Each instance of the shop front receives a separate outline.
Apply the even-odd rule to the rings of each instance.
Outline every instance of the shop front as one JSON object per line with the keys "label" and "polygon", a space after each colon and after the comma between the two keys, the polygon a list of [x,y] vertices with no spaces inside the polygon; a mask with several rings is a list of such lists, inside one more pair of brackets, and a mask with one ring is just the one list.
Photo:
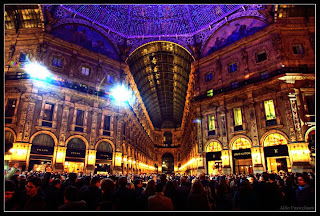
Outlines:
{"label": "shop front", "polygon": [[85,161],[86,151],[86,146],[84,142],[79,138],[74,138],[70,140],[67,145],[66,154],[64,165],[64,172],[70,173],[71,172],[75,173],[84,172]]}
{"label": "shop front", "polygon": [[40,171],[45,172],[45,170],[46,166],[50,165],[51,167],[54,150],[54,146],[55,144],[53,139],[50,135],[46,134],[38,134],[32,139],[32,143],[30,153],[30,155],[28,167],[28,171]]}
{"label": "shop front", "polygon": [[237,150],[232,150],[233,161],[234,167],[233,165],[233,170],[235,174],[251,174],[253,173],[252,162],[251,153],[251,149],[241,149]]}
{"label": "shop front", "polygon": [[233,143],[232,147],[233,169],[233,173],[238,174],[253,174],[252,158],[251,153],[251,146],[250,141],[246,138],[241,137],[236,139]]}
{"label": "shop front", "polygon": [[111,169],[113,154],[113,149],[110,143],[105,141],[98,143],[96,150],[97,150],[96,155],[96,160],[94,173],[96,174],[97,173],[111,173],[112,170]]}
{"label": "shop front", "polygon": [[281,171],[282,172],[291,172],[291,168],[288,149],[287,145],[287,141],[284,136],[278,133],[272,133],[268,135],[267,135],[264,141],[264,149],[265,161],[267,168],[268,172],[275,172],[277,173]]}
{"label": "shop front", "polygon": [[209,175],[213,175],[222,173],[222,163],[221,154],[222,148],[220,143],[215,141],[213,141],[208,144],[206,148],[206,156],[207,174]]}

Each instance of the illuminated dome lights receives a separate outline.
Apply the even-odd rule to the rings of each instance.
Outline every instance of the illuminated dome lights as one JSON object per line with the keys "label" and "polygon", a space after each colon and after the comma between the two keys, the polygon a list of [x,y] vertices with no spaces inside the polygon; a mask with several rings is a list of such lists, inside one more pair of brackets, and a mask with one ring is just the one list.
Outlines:
{"label": "illuminated dome lights", "polygon": [[243,6],[241,5],[218,5],[214,4],[206,5],[192,5],[187,4],[183,5],[175,4],[146,5],[142,4],[132,4],[128,5],[60,5],[64,8],[80,16],[104,27],[124,37],[130,38],[165,37],[184,36],[193,35],[207,28],[227,16],[233,13]]}

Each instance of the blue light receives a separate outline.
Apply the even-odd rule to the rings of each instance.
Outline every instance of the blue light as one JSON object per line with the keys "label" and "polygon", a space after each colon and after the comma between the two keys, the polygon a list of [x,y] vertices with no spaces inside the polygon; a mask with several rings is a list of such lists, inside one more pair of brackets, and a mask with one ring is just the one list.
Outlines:
{"label": "blue light", "polygon": [[128,103],[132,103],[134,100],[134,96],[132,91],[125,86],[123,85],[117,85],[112,89],[111,90],[111,98],[113,98],[118,104],[119,105],[123,104],[127,102]]}
{"label": "blue light", "polygon": [[45,80],[53,76],[48,69],[44,66],[38,63],[34,62],[30,62],[30,63],[25,64],[24,69],[30,76],[30,77],[34,79]]}

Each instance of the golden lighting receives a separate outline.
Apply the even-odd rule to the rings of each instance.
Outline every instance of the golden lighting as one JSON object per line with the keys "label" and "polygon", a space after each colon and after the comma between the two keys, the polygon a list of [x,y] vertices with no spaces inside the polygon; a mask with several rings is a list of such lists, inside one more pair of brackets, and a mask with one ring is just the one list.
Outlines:
{"label": "golden lighting", "polygon": [[122,158],[122,153],[120,152],[116,152],[115,155],[115,166],[121,166]]}
{"label": "golden lighting", "polygon": [[206,148],[206,152],[215,152],[222,151],[221,144],[215,141],[210,143],[209,143]]}
{"label": "golden lighting", "polygon": [[248,139],[244,138],[240,138],[236,139],[233,143],[232,148],[232,150],[245,149],[251,148],[251,145]]}
{"label": "golden lighting", "polygon": [[278,133],[273,133],[269,134],[265,139],[264,144],[265,148],[267,146],[271,146],[282,145],[287,144],[287,141],[284,136]]}

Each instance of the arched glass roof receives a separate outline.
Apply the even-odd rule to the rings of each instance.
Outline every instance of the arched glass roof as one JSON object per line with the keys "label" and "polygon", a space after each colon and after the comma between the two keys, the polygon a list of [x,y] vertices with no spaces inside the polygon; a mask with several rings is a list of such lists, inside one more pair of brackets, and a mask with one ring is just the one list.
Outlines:
{"label": "arched glass roof", "polygon": [[185,5],[173,4],[166,4],[154,5],[150,4],[110,5],[82,5],[60,5],[71,12],[83,17],[112,31],[127,38],[142,37],[169,36],[181,36],[192,35],[206,28],[242,7],[242,5],[220,5],[216,4],[204,5],[183,4]]}

